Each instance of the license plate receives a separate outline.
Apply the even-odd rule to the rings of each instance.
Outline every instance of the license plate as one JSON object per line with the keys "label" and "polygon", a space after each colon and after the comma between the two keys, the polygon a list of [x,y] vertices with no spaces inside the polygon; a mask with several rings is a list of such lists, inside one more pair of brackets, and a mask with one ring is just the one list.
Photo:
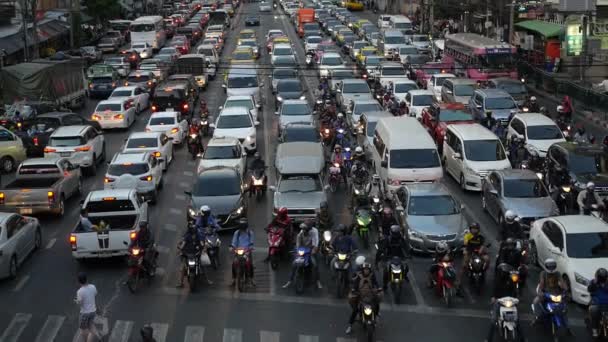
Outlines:
{"label": "license plate", "polygon": [[98,89],[103,89],[101,90],[106,89],[108,88],[108,87],[104,85],[102,85],[98,87],[100,88]]}
{"label": "license plate", "polygon": [[62,157],[69,157],[71,154],[71,152],[61,152],[58,154]]}
{"label": "license plate", "polygon": [[166,112],[167,111],[175,111],[175,109],[171,107],[172,108],[167,108]]}
{"label": "license plate", "polygon": [[32,209],[30,208],[20,208],[19,211],[20,214],[25,215],[32,214]]}

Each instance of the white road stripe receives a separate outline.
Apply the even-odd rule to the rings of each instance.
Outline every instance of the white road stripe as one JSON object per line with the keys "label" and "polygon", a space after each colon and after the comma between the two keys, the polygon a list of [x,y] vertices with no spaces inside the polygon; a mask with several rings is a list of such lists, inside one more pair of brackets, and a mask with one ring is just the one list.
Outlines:
{"label": "white road stripe", "polygon": [[356,339],[351,338],[347,338],[339,337],[336,339],[336,342],[356,342]]}
{"label": "white road stripe", "polygon": [[205,328],[202,326],[187,326],[186,329],[185,335],[184,342],[204,342],[204,338]]}
{"label": "white road stripe", "polygon": [[17,312],[9,324],[9,325],[0,338],[0,341],[5,342],[17,342],[21,334],[28,324],[31,318],[32,318],[32,314],[18,313]]}
{"label": "white road stripe", "polygon": [[169,327],[169,325],[164,323],[153,323],[149,325],[153,328],[153,335],[154,339],[158,342],[165,342],[166,340],[167,335]]}
{"label": "white road stripe", "polygon": [[223,342],[242,342],[242,330],[240,329],[224,329]]}
{"label": "white road stripe", "polygon": [[192,185],[190,183],[184,182],[179,182],[178,185],[183,188],[188,188]]}
{"label": "white road stripe", "polygon": [[174,224],[172,224],[168,223],[163,226],[163,229],[170,231],[176,232],[177,230],[177,226]]}
{"label": "white road stripe", "polygon": [[[31,277],[28,275],[26,275],[22,277],[16,285],[14,289],[13,288],[13,292],[16,292],[20,291],[29,279]],[[0,340],[1,341],[3,342],[4,341]]]}
{"label": "white road stripe", "polygon": [[426,303],[424,297],[423,297],[419,286],[414,276],[414,272],[408,272],[407,276],[410,281],[411,286],[414,293],[415,298],[418,305],[426,306]]}
{"label": "white road stripe", "polygon": [[179,215],[183,213],[183,211],[179,209],[175,208],[170,208],[169,210],[171,214],[174,214]]}
{"label": "white road stripe", "polygon": [[176,194],[175,197],[176,201],[177,200],[183,201],[187,199],[186,198],[185,194]]}
{"label": "white road stripe", "polygon": [[260,342],[280,342],[280,332],[260,330]]}
{"label": "white road stripe", "polygon": [[318,336],[304,335],[299,335],[299,342],[319,342],[319,338]]}
{"label": "white road stripe", "polygon": [[65,316],[54,315],[50,315],[46,320],[42,328],[38,334],[36,338],[35,342],[54,342],[57,334],[65,320]]}
{"label": "white road stripe", "polygon": [[55,238],[51,238],[53,239],[50,239],[45,248],[46,249],[51,249],[54,245],[55,244],[57,239]]}
{"label": "white road stripe", "polygon": [[125,321],[119,320],[115,322],[114,327],[108,340],[108,342],[126,342],[128,341],[132,331],[134,322],[130,321]]}
{"label": "white road stripe", "polygon": [[191,171],[183,171],[183,175],[185,176],[189,176],[190,177],[194,175],[195,174]]}

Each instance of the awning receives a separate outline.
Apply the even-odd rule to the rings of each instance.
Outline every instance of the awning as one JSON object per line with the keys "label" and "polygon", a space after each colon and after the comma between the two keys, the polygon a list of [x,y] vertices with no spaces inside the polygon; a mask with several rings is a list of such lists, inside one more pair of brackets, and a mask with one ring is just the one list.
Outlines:
{"label": "awning", "polygon": [[[37,25],[38,37],[38,43],[41,43],[57,36],[68,32],[68,29],[65,24],[57,20],[51,20]],[[23,49],[24,41],[24,36],[23,31],[19,30],[15,34],[0,38],[0,49],[4,49],[8,55],[15,53]],[[34,43],[34,33],[31,24],[27,32],[27,36],[28,46],[32,46]]]}
{"label": "awning", "polygon": [[559,37],[564,31],[564,26],[554,23],[537,20],[529,20],[516,23],[515,26],[531,31],[535,32],[541,35],[546,38]]}

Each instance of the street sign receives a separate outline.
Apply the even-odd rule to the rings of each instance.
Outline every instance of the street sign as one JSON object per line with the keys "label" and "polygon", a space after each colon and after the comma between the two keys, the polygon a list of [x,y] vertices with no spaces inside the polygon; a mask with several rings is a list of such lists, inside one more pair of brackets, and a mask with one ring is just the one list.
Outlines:
{"label": "street sign", "polygon": [[582,52],[583,44],[583,37],[581,27],[581,25],[577,23],[573,24],[568,24],[566,30],[567,56],[578,56]]}

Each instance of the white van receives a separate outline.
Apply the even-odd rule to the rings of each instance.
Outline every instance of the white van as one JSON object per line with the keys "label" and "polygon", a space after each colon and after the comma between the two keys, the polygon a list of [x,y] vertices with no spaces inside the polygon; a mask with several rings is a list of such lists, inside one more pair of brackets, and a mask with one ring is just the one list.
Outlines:
{"label": "white van", "polygon": [[408,117],[381,118],[376,125],[373,141],[372,152],[372,158],[376,173],[379,175],[387,190],[395,190],[404,184],[414,182],[432,182],[440,180],[443,174],[438,151],[432,138],[416,118]]}
{"label": "white van", "polygon": [[381,29],[388,28],[390,25],[390,20],[393,15],[381,14],[378,17],[377,26]]}
{"label": "white van", "polygon": [[411,20],[405,16],[403,15],[393,15],[389,20],[389,26],[391,29],[395,29],[399,30],[404,34],[411,34],[411,33],[413,29],[413,24]]}
{"label": "white van", "polygon": [[448,174],[458,181],[464,191],[468,190],[481,191],[482,181],[490,171],[498,170],[511,169],[511,165],[500,139],[491,131],[479,124],[478,123],[468,124],[448,125],[443,145],[443,163]]}
{"label": "white van", "polygon": [[226,91],[226,96],[230,96],[253,95],[258,110],[262,108],[263,100],[262,95],[259,90],[264,88],[263,82],[259,82],[257,70],[250,65],[233,65],[229,71],[222,86]]}
{"label": "white van", "polygon": [[541,158],[545,158],[549,147],[555,143],[566,141],[561,130],[552,119],[542,114],[534,113],[516,114],[511,120],[508,127],[507,136],[507,141],[510,142],[515,136],[525,140],[528,150],[535,149]]}

